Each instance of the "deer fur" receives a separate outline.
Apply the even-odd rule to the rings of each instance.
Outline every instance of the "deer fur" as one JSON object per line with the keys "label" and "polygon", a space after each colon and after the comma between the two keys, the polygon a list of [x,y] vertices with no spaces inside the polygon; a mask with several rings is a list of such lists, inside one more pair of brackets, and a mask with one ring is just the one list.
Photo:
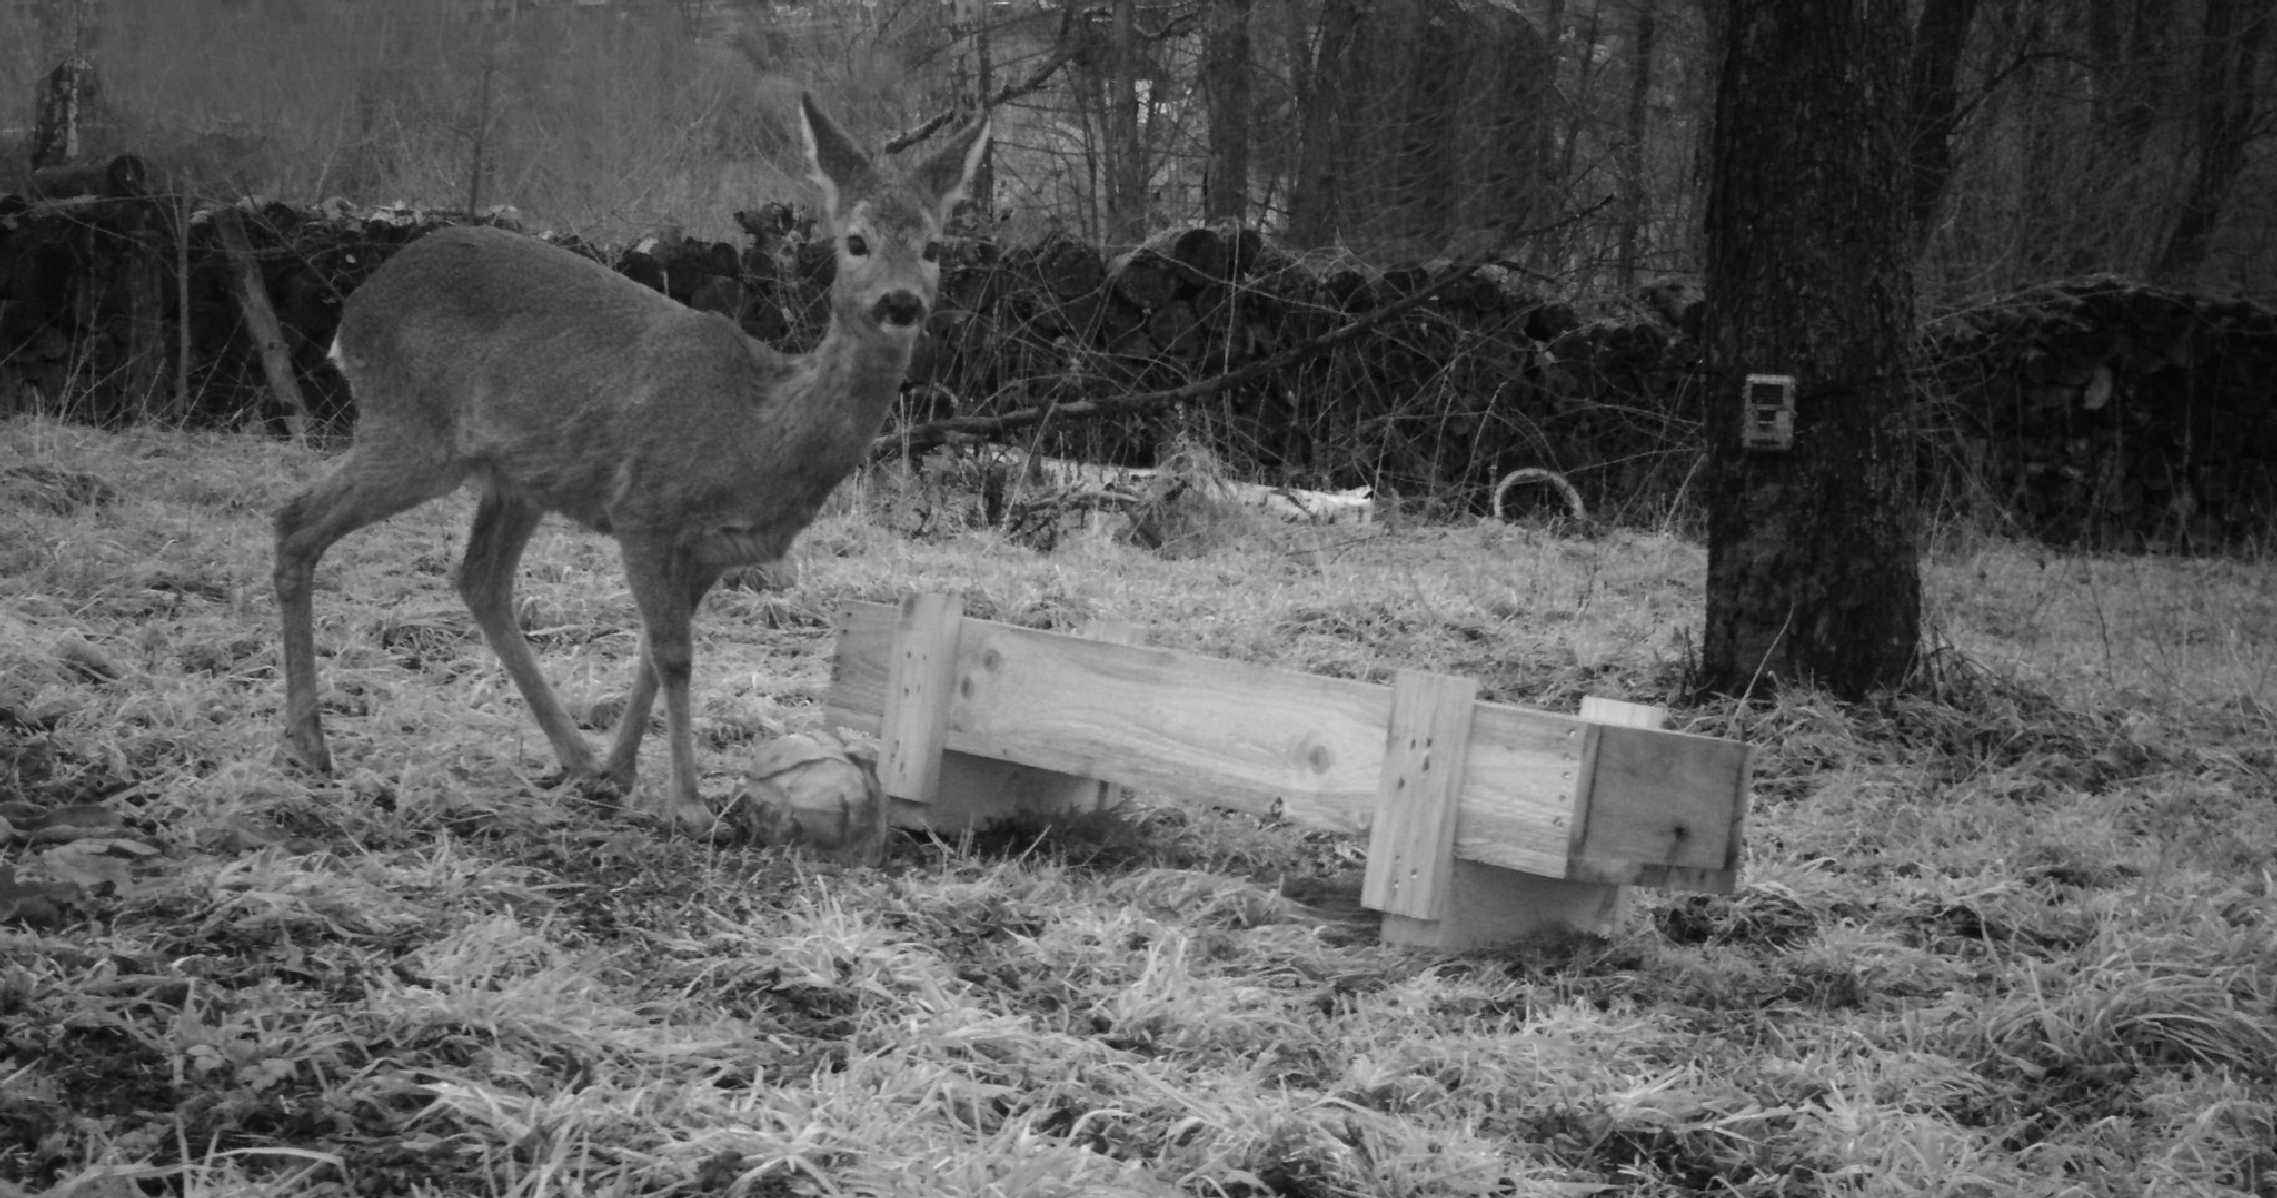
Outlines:
{"label": "deer fur", "polygon": [[[989,140],[983,119],[903,174],[882,171],[804,95],[800,123],[808,166],[837,255],[828,334],[811,353],[788,356],[746,336],[726,317],[692,310],[571,252],[517,234],[476,226],[439,231],[403,249],[348,298],[333,353],[358,405],[354,445],[326,476],[277,511],[274,579],[283,618],[287,749],[309,770],[328,773],[332,764],[319,719],[311,595],[313,568],[339,537],[472,482],[481,495],[458,578],[459,591],[568,773],[631,794],[639,748],[661,689],[670,751],[671,785],[658,806],[678,827],[708,828],[713,816],[700,797],[690,721],[691,620],[701,598],[726,568],[780,558],[839,481],[863,458],[897,392],[938,290],[941,229],[972,180]],[[629,695],[605,755],[599,762],[546,681],[513,615],[513,578],[528,538],[549,511],[615,538],[644,632]]]}

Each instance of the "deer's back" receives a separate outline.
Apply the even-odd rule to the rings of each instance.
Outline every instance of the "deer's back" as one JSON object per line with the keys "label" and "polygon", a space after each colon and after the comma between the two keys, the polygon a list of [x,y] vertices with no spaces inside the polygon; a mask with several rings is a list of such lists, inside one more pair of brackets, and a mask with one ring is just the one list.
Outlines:
{"label": "deer's back", "polygon": [[442,230],[408,246],[348,298],[338,350],[359,411],[358,438],[425,439],[432,453],[468,463],[491,482],[596,528],[607,529],[629,490],[667,485],[680,492],[703,485],[705,468],[743,457],[733,443],[792,368],[782,356],[745,336],[722,316],[696,312],[574,253],[517,234],[475,227]]}
{"label": "deer's back", "polygon": [[366,372],[379,384],[518,372],[541,377],[576,372],[614,376],[625,367],[624,352],[668,328],[684,309],[665,297],[574,253],[529,237],[483,226],[441,230],[407,246],[348,297],[339,342],[351,379]]}

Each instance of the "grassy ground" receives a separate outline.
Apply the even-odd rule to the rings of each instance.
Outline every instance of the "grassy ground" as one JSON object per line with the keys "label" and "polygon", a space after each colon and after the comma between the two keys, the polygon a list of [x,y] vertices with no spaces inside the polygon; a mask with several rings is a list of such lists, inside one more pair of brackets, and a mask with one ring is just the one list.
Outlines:
{"label": "grassy ground", "polygon": [[[1928,569],[1939,650],[1924,693],[1850,707],[1802,693],[1759,706],[1679,706],[1674,723],[1759,746],[1745,886],[1729,898],[1645,894],[1625,935],[1454,957],[1386,949],[1350,913],[1358,845],[1205,811],[1157,810],[1088,828],[954,844],[902,839],[881,871],[668,839],[535,788],[554,763],[449,585],[468,504],[447,500],[342,542],[320,573],[319,642],[339,779],[318,784],[281,766],[267,512],[322,465],[316,453],[236,437],[87,430],[21,420],[0,426],[0,1192],[1022,1195],[2277,1194],[2277,565],[2067,558],[1995,543],[1948,545]],[[802,540],[799,589],[714,595],[698,624],[699,752],[720,794],[754,739],[817,726],[834,606],[918,586],[963,589],[975,614],[1042,627],[1124,617],[1179,647],[1369,679],[1406,664],[1477,675],[1488,698],[1571,711],[1585,693],[1660,702],[1681,689],[1703,563],[1697,546],[1627,533],[1585,542],[1503,525],[1339,531],[1293,547],[1258,533],[1175,557],[1080,539],[1044,556],[977,532],[912,539],[889,529],[906,502],[872,483]],[[634,620],[606,542],[549,524],[525,568],[522,619],[574,709],[622,687]]]}

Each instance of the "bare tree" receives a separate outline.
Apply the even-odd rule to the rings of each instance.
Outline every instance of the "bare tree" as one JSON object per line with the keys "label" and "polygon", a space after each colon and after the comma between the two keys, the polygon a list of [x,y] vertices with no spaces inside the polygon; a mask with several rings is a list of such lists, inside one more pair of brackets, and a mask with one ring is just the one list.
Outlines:
{"label": "bare tree", "polygon": [[1107,152],[1106,239],[1112,242],[1133,243],[1144,237],[1147,218],[1146,187],[1147,173],[1146,148],[1141,138],[1139,85],[1140,53],[1135,0],[1109,0],[1109,63],[1106,90],[1107,108],[1103,130]]}
{"label": "bare tree", "polygon": [[2205,0],[2199,61],[2193,98],[2196,163],[2174,225],[2153,271],[2159,277],[2186,281],[2205,262],[2209,245],[2229,197],[2245,167],[2247,143],[2253,132],[2256,80],[2272,22],[2268,0]]}
{"label": "bare tree", "polygon": [[1252,62],[1250,44],[1251,0],[1205,0],[1208,7],[1201,60],[1202,87],[1207,101],[1209,120],[1208,162],[1205,207],[1208,217],[1241,220],[1247,216]]}
{"label": "bare tree", "polygon": [[1960,122],[1959,71],[1980,0],[1926,0],[1917,21],[1909,70],[1908,105],[1911,124],[1909,143],[1910,177],[1909,210],[1917,251],[1931,233],[1954,168],[1954,142]]}
{"label": "bare tree", "polygon": [[1646,167],[1651,95],[1658,17],[1656,0],[1637,0],[1631,39],[1632,70],[1622,150],[1623,210],[1617,236],[1617,280],[1622,289],[1633,287],[1638,280],[1640,243],[1649,205],[1649,180]]}

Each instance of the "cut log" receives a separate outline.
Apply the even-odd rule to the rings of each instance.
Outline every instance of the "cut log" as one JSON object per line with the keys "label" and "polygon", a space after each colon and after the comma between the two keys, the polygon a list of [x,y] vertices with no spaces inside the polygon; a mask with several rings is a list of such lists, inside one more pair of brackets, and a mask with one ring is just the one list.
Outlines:
{"label": "cut log", "polygon": [[1105,266],[1095,248],[1068,238],[1052,239],[1035,258],[1037,275],[1053,295],[1063,300],[1072,300],[1098,293],[1105,285],[1107,274]]}
{"label": "cut log", "polygon": [[1261,235],[1254,229],[1243,227],[1222,227],[1213,225],[1193,228],[1178,234],[1171,244],[1170,254],[1173,260],[1201,279],[1221,283],[1237,281],[1246,276],[1261,256],[1263,245]]}
{"label": "cut log", "polygon": [[1143,247],[1121,258],[1114,270],[1114,284],[1118,293],[1141,308],[1151,312],[1172,302],[1178,295],[1182,272],[1171,259],[1152,249]]}
{"label": "cut log", "polygon": [[106,160],[72,163],[43,167],[33,172],[28,190],[34,198],[54,200],[88,196],[104,198],[127,198],[144,194],[148,181],[148,168],[141,158],[132,154],[121,154]]}

